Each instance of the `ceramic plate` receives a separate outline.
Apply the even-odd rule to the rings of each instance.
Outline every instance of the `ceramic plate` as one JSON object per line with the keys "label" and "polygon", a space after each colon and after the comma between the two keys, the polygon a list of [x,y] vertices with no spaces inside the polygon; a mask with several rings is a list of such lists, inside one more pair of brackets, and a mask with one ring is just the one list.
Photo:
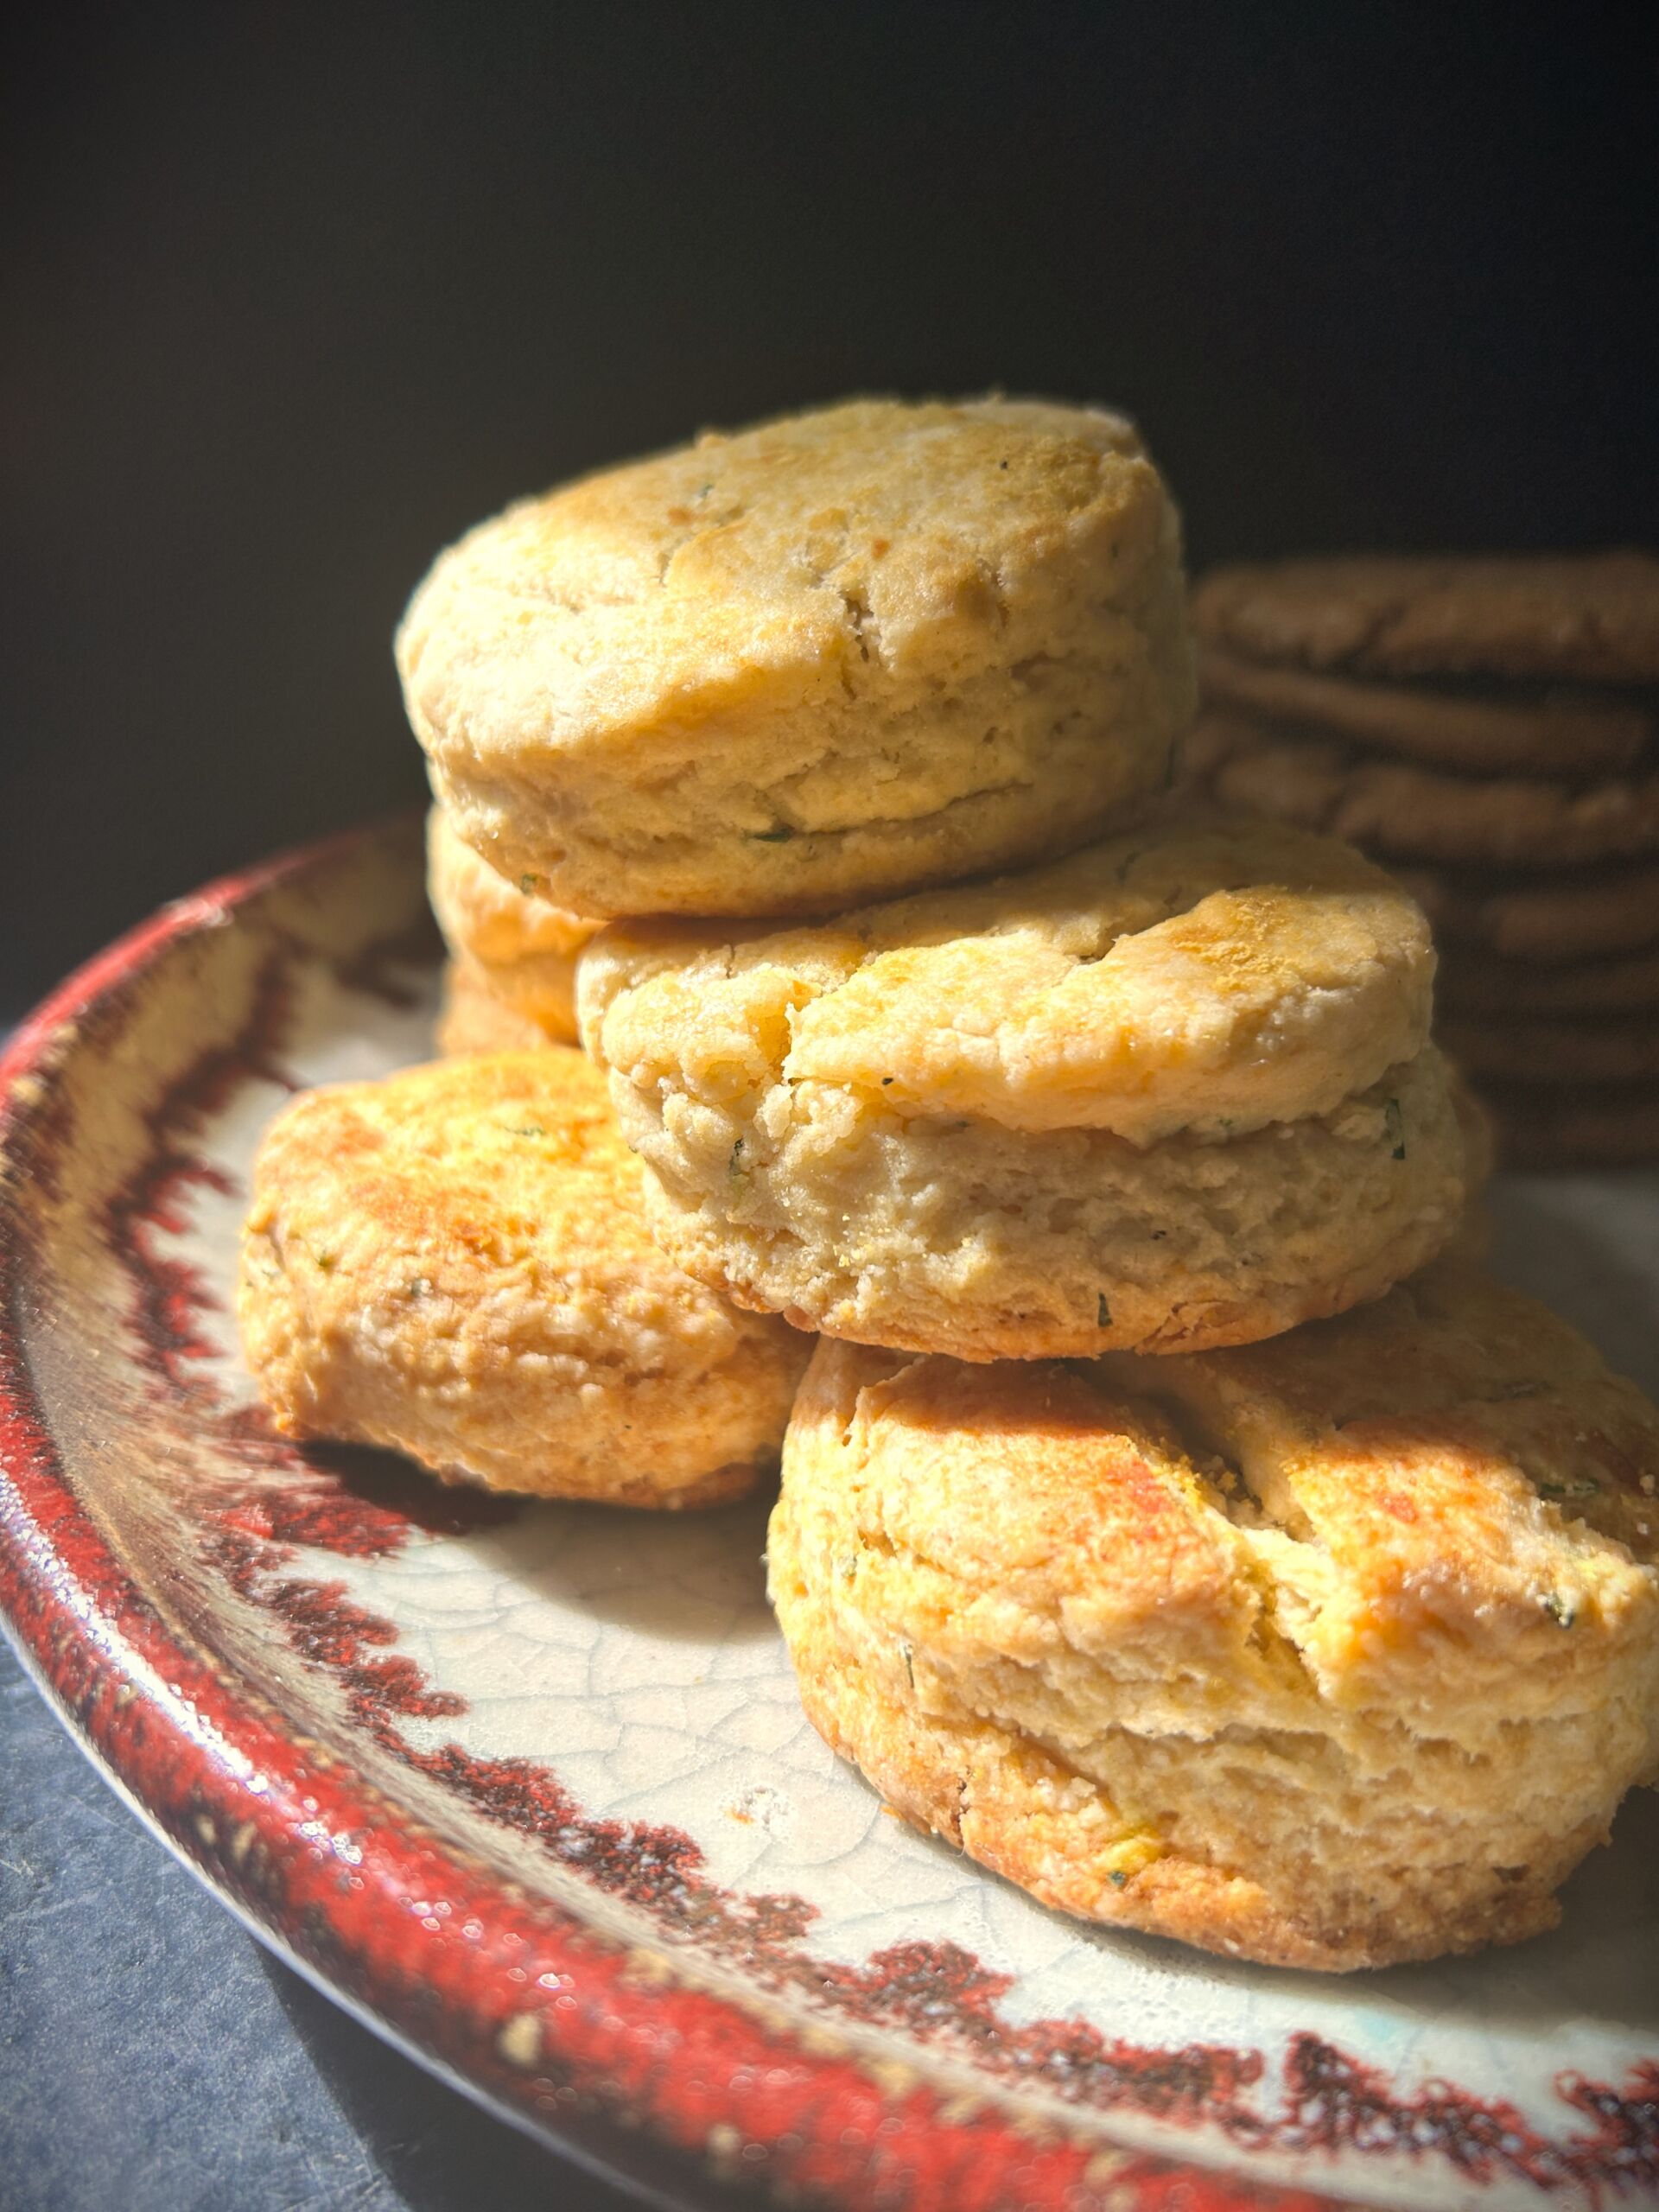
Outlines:
{"label": "ceramic plate", "polygon": [[[429,1053],[435,965],[412,825],[343,839],[182,902],[91,964],[16,1038],[5,1060],[0,1342],[0,1593],[20,1647],[84,1745],[154,1827],[259,1934],[386,2034],[528,2126],[653,2178],[667,2201],[715,2204],[741,2191],[893,2212],[1308,2206],[1332,2198],[1403,2207],[1599,2207],[1659,2196],[1659,1799],[1640,1791],[1569,1890],[1557,1934],[1472,1961],[1338,1980],[1253,1968],[1064,1920],[898,1821],[806,1726],[762,1589],[764,1505],[664,1520],[442,1491],[389,1458],[298,1449],[272,1437],[238,1362],[230,1312],[236,1234],[253,1145],[269,1116],[301,1085],[379,1073]],[[1653,1389],[1659,1317],[1659,1178],[1517,1181],[1498,1193],[1500,1269],[1551,1298]]]}

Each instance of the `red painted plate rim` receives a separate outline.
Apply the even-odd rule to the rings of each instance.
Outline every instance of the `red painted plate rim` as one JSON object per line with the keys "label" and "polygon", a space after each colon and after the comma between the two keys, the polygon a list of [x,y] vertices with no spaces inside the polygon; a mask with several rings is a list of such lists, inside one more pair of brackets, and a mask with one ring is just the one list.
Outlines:
{"label": "red painted plate rim", "polygon": [[[1012,2201],[1211,2212],[1314,2212],[1347,2199],[1247,2177],[1233,2166],[1127,2148],[1100,2173],[1110,2118],[1078,2137],[1035,2137],[1015,2098],[946,2113],[946,2095],[861,2057],[859,2036],[796,2029],[675,1978],[642,1977],[624,1943],[550,1899],[513,1899],[459,1850],[397,1826],[396,1803],[345,1769],[314,1761],[263,1707],[256,1686],[227,1674],[168,1629],[74,1494],[29,1382],[16,1306],[22,1288],[16,1248],[0,1236],[0,1624],[77,1746],[162,1843],[270,1949],[376,2034],[502,2119],[663,2207],[716,2207],[777,2183],[810,2202],[982,2212]],[[218,880],[141,923],[81,966],[20,1024],[0,1054],[0,1151],[48,1088],[58,1035],[137,982],[177,942],[225,920],[270,887],[342,860],[389,826],[382,823],[336,834]],[[326,1937],[239,1880],[224,1839],[239,1831],[273,1867],[293,1872],[318,1819],[373,1832],[352,1911],[334,1917]],[[493,1937],[459,1966],[428,2033],[412,2024],[416,1997],[395,1970],[412,1890],[429,1889],[435,1872]],[[491,1962],[493,1949],[523,1940],[552,1961],[576,2006],[536,2014],[536,2057],[526,2066],[512,2039],[528,2000]],[[657,2032],[671,2011],[684,2069],[677,2092],[629,2075],[619,2055]],[[759,2129],[758,2099],[732,2084],[764,2075],[770,2088]],[[711,2067],[728,2085],[709,2094]]]}

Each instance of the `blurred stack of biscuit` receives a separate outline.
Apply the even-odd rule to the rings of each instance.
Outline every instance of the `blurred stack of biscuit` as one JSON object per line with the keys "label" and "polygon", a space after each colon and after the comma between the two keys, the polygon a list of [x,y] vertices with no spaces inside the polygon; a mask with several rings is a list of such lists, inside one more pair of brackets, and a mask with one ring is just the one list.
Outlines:
{"label": "blurred stack of biscuit", "polygon": [[[296,1101],[265,1141],[245,1249],[243,1338],[269,1405],[289,1431],[395,1444],[450,1480],[664,1509],[734,1497],[783,1448],[768,1581],[810,1719],[899,1810],[1055,1905],[1240,1955],[1335,1969],[1470,1948],[1549,1925],[1554,1891],[1659,1750],[1659,1417],[1564,1325],[1447,1258],[1479,1166],[1432,1028],[1434,949],[1414,897],[1354,849],[1294,823],[1232,819],[1165,786],[1196,692],[1175,507],[1130,425],[1102,410],[994,399],[955,405],[861,402],[697,443],[522,503],[444,553],[413,600],[397,643],[409,715],[431,764],[430,891],[452,953],[440,1065]],[[1601,697],[1530,709],[1545,750],[1582,721],[1621,762],[1646,741],[1641,709]],[[1258,715],[1216,778],[1274,743]]]}
{"label": "blurred stack of biscuit", "polygon": [[457,836],[442,806],[433,806],[426,823],[429,898],[448,950],[438,1038],[441,1050],[451,1054],[525,1048],[548,1042],[575,1042],[575,985],[576,957],[601,924],[571,912],[538,895],[530,878],[521,886],[501,874]]}
{"label": "blurred stack of biscuit", "polygon": [[1440,944],[1440,1033],[1498,1116],[1504,1157],[1518,1165],[1611,1164],[1659,1157],[1659,556],[1623,552],[1542,557],[1334,558],[1235,568],[1210,575],[1193,595],[1205,706],[1185,751],[1190,780],[1229,810],[1312,825],[1354,841],[1407,880],[1428,911]]}

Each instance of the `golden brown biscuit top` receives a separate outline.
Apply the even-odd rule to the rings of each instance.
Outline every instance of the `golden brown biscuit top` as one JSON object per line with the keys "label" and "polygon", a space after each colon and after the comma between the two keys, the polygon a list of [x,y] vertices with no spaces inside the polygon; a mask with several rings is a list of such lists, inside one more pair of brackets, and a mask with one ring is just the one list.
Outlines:
{"label": "golden brown biscuit top", "polygon": [[1586,555],[1486,556],[1357,556],[1312,559],[1226,569],[1205,578],[1193,594],[1193,617],[1201,637],[1251,659],[1395,675],[1476,673],[1647,683],[1659,680],[1659,555],[1634,549]]}
{"label": "golden brown biscuit top", "polygon": [[1101,1373],[1116,1384],[1147,1389],[1219,1441],[1267,1514],[1302,1526],[1341,1565],[1371,1575],[1386,1554],[1389,1577],[1449,1574],[1473,1593],[1510,1564],[1569,1566],[1621,1547],[1649,1564],[1659,1560],[1659,1413],[1633,1383],[1610,1372],[1592,1344],[1547,1308],[1449,1261],[1427,1269],[1376,1303],[1267,1342],[1176,1363],[1108,1357]]}
{"label": "golden brown biscuit top", "polygon": [[1538,1697],[1557,1704],[1628,1637],[1659,1635],[1659,1414],[1633,1386],[1609,1374],[1590,1346],[1544,1308],[1445,1262],[1374,1305],[1258,1345],[1169,1360],[1122,1355],[1067,1364],[1014,1362],[976,1368],[822,1342],[798,1404],[788,1465],[834,1436],[832,1476],[872,1560],[924,1562],[952,1589],[939,1634],[994,1645],[1016,1660],[1046,1621],[1082,1653],[1133,1637],[1147,1668],[1280,1681],[1340,1706],[1401,1705],[1457,1734],[1457,1708],[1479,1697],[1483,1670],[1539,1662]]}
{"label": "golden brown biscuit top", "polygon": [[777,1325],[738,1313],[672,1266],[645,1227],[640,1167],[617,1130],[600,1074],[579,1051],[551,1043],[541,1049],[457,1058],[407,1070],[379,1082],[335,1085],[302,1096],[273,1125],[258,1154],[251,1230],[278,1234],[283,1268],[308,1284],[314,1319],[339,1305],[353,1325],[372,1307],[405,1313],[409,1326],[454,1332],[453,1312],[469,1313],[476,1327],[534,1308],[540,1348],[556,1343],[613,1371],[661,1372],[665,1363],[709,1365],[728,1356],[738,1336]]}
{"label": "golden brown biscuit top", "polygon": [[807,704],[813,677],[836,689],[849,662],[874,660],[900,673],[990,657],[1008,666],[1051,644],[1057,601],[1075,601],[1077,617],[1128,591],[1157,548],[1166,505],[1161,486],[1130,424],[1103,410],[992,398],[955,404],[862,400],[726,435],[607,471],[513,506],[443,554],[413,599],[398,639],[399,663],[416,715],[442,730],[460,715],[471,745],[555,746],[671,712],[695,718],[767,696]]}
{"label": "golden brown biscuit top", "polygon": [[760,1085],[816,1079],[878,1094],[887,1106],[935,1116],[976,1116],[1015,1129],[1109,1128],[1142,1145],[1188,1127],[1221,1135],[1329,1110],[1423,1047],[1430,1018],[1433,957],[1424,918],[1406,893],[1352,849],[1283,826],[1198,817],[1147,824],[1042,868],[862,910],[822,925],[772,931],[671,922],[616,924],[590,944],[579,971],[580,1017],[589,1049],[638,1085],[683,1082],[697,1094],[726,1100]]}

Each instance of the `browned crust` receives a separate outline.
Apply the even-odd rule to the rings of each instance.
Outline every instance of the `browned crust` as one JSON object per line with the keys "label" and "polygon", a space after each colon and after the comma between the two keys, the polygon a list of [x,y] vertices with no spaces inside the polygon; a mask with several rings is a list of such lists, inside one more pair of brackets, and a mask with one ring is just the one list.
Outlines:
{"label": "browned crust", "polygon": [[821,1342],[796,1401],[768,1541],[770,1586],[812,1721],[899,1812],[1060,1909],[1275,1964],[1347,1971],[1517,1940],[1554,1923],[1554,1888],[1605,1830],[1622,1790],[1654,1770],[1653,1693],[1659,1678],[1659,1538],[1653,1523],[1659,1414],[1563,1322],[1468,1268],[1441,1264],[1366,1311],[1256,1346],[1173,1363],[1137,1359],[977,1368]]}
{"label": "browned crust", "polygon": [[991,397],[957,404],[859,400],[698,441],[520,502],[442,554],[410,604],[396,644],[410,721],[431,760],[434,789],[459,833],[502,873],[568,913],[595,917],[822,912],[1050,854],[1095,834],[1159,785],[1195,692],[1177,514],[1129,424],[1101,410]]}
{"label": "browned crust", "polygon": [[644,1223],[642,1170],[614,1127],[600,1072],[575,1049],[546,1045],[538,1051],[454,1057],[383,1079],[313,1090],[290,1103],[267,1131],[256,1160],[237,1304],[246,1360],[276,1423],[291,1433],[363,1442],[402,1451],[446,1478],[523,1494],[676,1508],[739,1496],[777,1449],[807,1351],[788,1330],[736,1314],[665,1260]]}
{"label": "browned crust", "polygon": [[[852,1661],[799,1677],[802,1702],[809,1720],[834,1751],[856,1765],[895,1812],[925,1832],[932,1832],[1050,1907],[1096,1922],[1166,1936],[1205,1950],[1276,1967],[1333,1973],[1376,1968],[1525,1941],[1557,1925],[1561,1913],[1554,1891],[1586,1853],[1606,1838],[1600,1823],[1586,1821],[1560,1842],[1547,1861],[1514,1871],[1512,1882],[1450,1927],[1426,1913],[1418,1920],[1309,1912],[1295,1919],[1276,1904],[1262,1884],[1241,1871],[1170,1853],[1119,1883],[1044,1817],[1027,1790],[1008,1778],[1016,1741],[990,1724],[949,1723],[931,1713],[924,1722],[898,1706],[875,1707]],[[1046,1761],[1056,1783],[1067,1779],[1066,1770]],[[1020,1765],[1031,1763],[1030,1747],[1019,1745]]]}
{"label": "browned crust", "polygon": [[[777,1452],[769,1451],[749,1459],[732,1462],[689,1483],[667,1490],[656,1481],[617,1478],[601,1489],[570,1489],[555,1467],[539,1486],[531,1475],[509,1494],[611,1506],[658,1514],[715,1509],[749,1496],[777,1464]],[[315,1426],[296,1416],[291,1409],[270,1408],[271,1425],[278,1433],[296,1441],[359,1442],[373,1447],[385,1446],[388,1441],[378,1427],[365,1425],[349,1428],[334,1421]],[[448,1488],[494,1488],[465,1468],[421,1459],[421,1471]]]}

